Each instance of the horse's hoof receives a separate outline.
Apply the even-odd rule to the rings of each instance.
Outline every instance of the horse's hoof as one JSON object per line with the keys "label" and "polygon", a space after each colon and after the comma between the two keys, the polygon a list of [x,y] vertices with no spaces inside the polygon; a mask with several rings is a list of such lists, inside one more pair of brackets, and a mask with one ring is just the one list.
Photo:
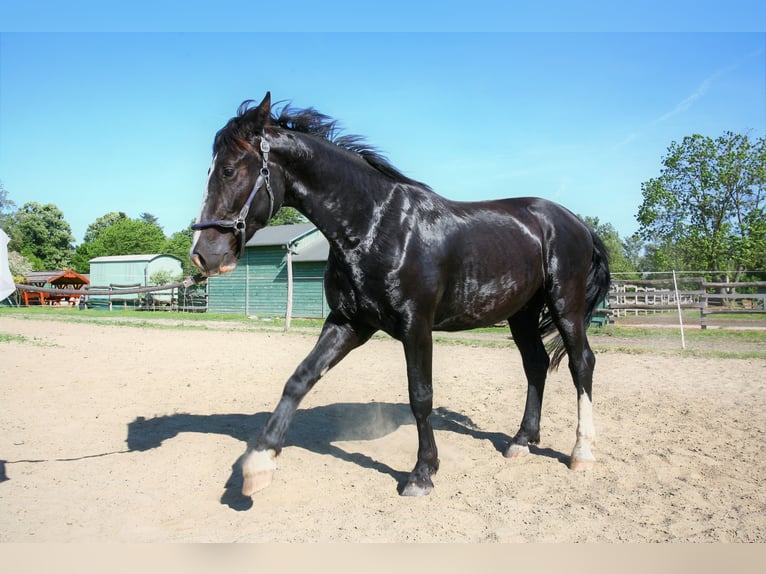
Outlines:
{"label": "horse's hoof", "polygon": [[503,454],[507,458],[520,458],[528,455],[530,452],[529,446],[525,445],[524,446],[513,443],[511,443]]}
{"label": "horse's hoof", "polygon": [[242,464],[243,481],[242,492],[243,496],[248,497],[270,485],[272,481],[274,472],[277,468],[276,461],[276,452],[272,449],[265,451],[255,451],[247,454]]}
{"label": "horse's hoof", "polygon": [[423,484],[419,484],[415,482],[408,481],[405,485],[401,492],[401,496],[411,496],[415,497],[426,496],[433,490],[433,484],[429,479],[428,483]]}
{"label": "horse's hoof", "polygon": [[245,475],[243,480],[242,493],[244,497],[250,497],[257,492],[264,489],[270,485],[273,479],[273,471],[261,471],[253,474]]}
{"label": "horse's hoof", "polygon": [[592,440],[588,441],[578,439],[570,457],[570,462],[569,466],[571,470],[580,471],[586,471],[591,469],[594,465],[596,461],[596,457],[592,454],[591,445]]}
{"label": "horse's hoof", "polygon": [[596,462],[595,459],[589,459],[571,458],[569,466],[571,470],[576,471],[588,471],[592,469]]}

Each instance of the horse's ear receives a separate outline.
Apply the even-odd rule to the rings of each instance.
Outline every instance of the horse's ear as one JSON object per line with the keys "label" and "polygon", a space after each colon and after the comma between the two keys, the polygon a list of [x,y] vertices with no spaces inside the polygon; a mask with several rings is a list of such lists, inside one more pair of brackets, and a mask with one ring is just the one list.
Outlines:
{"label": "horse's ear", "polygon": [[263,99],[259,105],[248,112],[248,118],[253,122],[254,126],[260,129],[268,123],[271,113],[271,100],[270,91],[265,94]]}

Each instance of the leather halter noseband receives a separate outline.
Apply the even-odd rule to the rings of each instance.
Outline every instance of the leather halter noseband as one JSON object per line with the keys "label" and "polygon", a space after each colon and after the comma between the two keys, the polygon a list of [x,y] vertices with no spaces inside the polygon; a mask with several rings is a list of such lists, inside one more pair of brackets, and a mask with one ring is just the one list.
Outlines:
{"label": "leather halter noseband", "polygon": [[270,206],[267,221],[269,221],[273,214],[274,202],[274,196],[270,184],[270,174],[268,168],[268,156],[270,149],[268,142],[261,138],[260,147],[263,157],[263,163],[255,183],[250,193],[237,218],[232,220],[215,220],[199,222],[191,226],[191,230],[200,230],[212,227],[227,228],[232,229],[239,243],[239,250],[237,259],[240,259],[244,253],[246,240],[246,218],[249,212],[250,207],[257,193],[264,186],[269,198]]}

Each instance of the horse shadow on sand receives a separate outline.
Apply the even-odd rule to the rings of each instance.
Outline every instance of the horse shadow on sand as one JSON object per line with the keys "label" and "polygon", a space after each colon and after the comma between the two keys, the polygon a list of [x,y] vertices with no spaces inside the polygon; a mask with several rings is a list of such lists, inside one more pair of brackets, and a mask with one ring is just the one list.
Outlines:
{"label": "horse shadow on sand", "polygon": [[[298,410],[286,437],[285,446],[296,446],[321,455],[328,455],[390,476],[397,482],[400,492],[410,472],[397,470],[362,453],[346,451],[332,443],[346,441],[373,440],[381,438],[406,425],[415,424],[408,404],[374,403],[340,403]],[[128,425],[127,446],[130,451],[144,451],[160,447],[163,442],[185,432],[227,435],[246,443],[265,426],[270,412],[252,414],[225,414],[199,415],[184,413],[148,418],[138,417]],[[468,417],[445,408],[435,408],[431,418],[434,430],[448,431],[469,436],[477,440],[487,440],[502,454],[510,441],[510,437],[502,433],[483,431]],[[244,454],[232,465],[232,471],[220,501],[236,510],[246,510],[252,506],[252,500],[240,494],[243,480],[241,464]],[[531,453],[556,459],[565,464],[568,457],[554,450],[530,445]]]}

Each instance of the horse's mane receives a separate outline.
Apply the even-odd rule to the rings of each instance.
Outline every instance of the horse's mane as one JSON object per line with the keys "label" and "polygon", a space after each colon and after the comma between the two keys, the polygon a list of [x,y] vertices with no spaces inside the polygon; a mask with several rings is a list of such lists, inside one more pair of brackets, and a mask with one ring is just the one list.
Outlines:
{"label": "horse's mane", "polygon": [[[311,107],[302,109],[286,104],[279,109],[272,108],[271,117],[272,124],[291,131],[315,136],[325,140],[343,149],[358,155],[368,164],[376,170],[397,182],[423,187],[429,189],[427,185],[407,177],[392,165],[379,149],[367,143],[363,136],[343,133],[337,121]],[[236,120],[245,116],[256,102],[252,100],[246,100],[238,107]]]}

